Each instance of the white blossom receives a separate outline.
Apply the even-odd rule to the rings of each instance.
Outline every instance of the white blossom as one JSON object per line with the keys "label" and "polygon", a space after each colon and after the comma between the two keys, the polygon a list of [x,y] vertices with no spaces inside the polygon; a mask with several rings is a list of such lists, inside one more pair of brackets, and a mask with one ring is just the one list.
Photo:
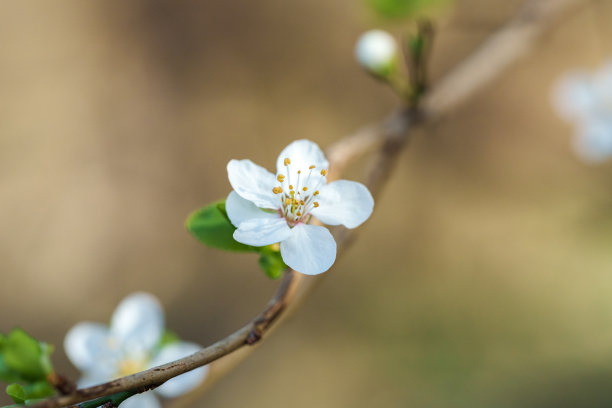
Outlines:
{"label": "white blossom", "polygon": [[343,225],[349,228],[355,228],[365,221],[372,213],[374,202],[369,190],[360,183],[342,180],[327,183],[326,177],[329,164],[320,148],[313,141],[299,140],[292,143],[283,150],[278,158],[276,176],[249,160],[231,160],[227,166],[229,181],[234,190],[227,196],[226,207],[228,216],[235,227],[234,239],[247,245],[262,246],[279,243],[282,258],[288,266],[304,274],[314,275],[327,271],[336,260],[336,242],[326,227],[307,224],[312,216],[329,225]]}
{"label": "white blossom", "polygon": [[367,70],[379,76],[387,76],[393,69],[397,61],[397,45],[395,39],[388,32],[381,30],[370,30],[361,35],[355,47],[355,55],[358,62],[362,66]]}
{"label": "white blossom", "polygon": [[[138,292],[128,296],[119,304],[112,316],[110,327],[101,323],[83,322],[76,325],[69,330],[64,341],[64,350],[71,361],[83,374],[77,385],[84,387],[101,383],[176,360],[197,352],[201,347],[197,344],[179,341],[159,346],[164,330],[164,313],[161,305],[155,297],[146,293]],[[162,407],[153,392],[165,397],[174,398],[191,390],[202,382],[209,368],[205,366],[173,378],[154,390],[132,396],[120,405],[124,408],[151,408]]]}
{"label": "white blossom", "polygon": [[568,74],[560,80],[553,95],[554,99],[554,104],[560,116],[575,124],[576,128],[576,134],[573,144],[575,151],[580,157],[589,162],[599,162],[612,158],[612,61],[609,62],[593,73],[580,71]]}

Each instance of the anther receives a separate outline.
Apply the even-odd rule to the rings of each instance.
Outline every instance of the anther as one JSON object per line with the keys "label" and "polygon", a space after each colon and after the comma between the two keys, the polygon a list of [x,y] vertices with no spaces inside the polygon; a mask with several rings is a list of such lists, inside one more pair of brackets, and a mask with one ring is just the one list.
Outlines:
{"label": "anther", "polygon": [[319,207],[319,203],[315,201],[313,204],[313,205],[315,208]]}
{"label": "anther", "polygon": [[286,166],[290,164],[291,162],[289,158],[285,158],[284,161],[284,165]]}
{"label": "anther", "polygon": [[312,166],[309,166],[310,171],[311,170],[315,168],[317,166],[314,165],[310,165]]}
{"label": "anther", "polygon": [[293,185],[289,185],[289,189],[292,190],[293,190],[294,186],[293,188]]}
{"label": "anther", "polygon": [[315,196],[319,195],[319,191],[317,190],[316,190],[313,195]]}
{"label": "anther", "polygon": [[274,194],[278,194],[283,192],[283,191],[282,187],[274,187],[273,190],[272,190]]}
{"label": "anther", "polygon": [[307,191],[309,189],[307,187],[303,187],[303,191]]}
{"label": "anther", "polygon": [[285,177],[283,174],[279,174],[277,177],[277,180],[282,183],[284,181]]}
{"label": "anther", "polygon": [[291,204],[291,199],[287,198],[285,200],[285,205],[287,205]]}
{"label": "anther", "polygon": [[328,171],[324,169],[322,170],[321,171],[321,175],[326,176],[327,172]]}
{"label": "anther", "polygon": [[299,217],[301,217],[301,213],[299,211],[295,213],[297,214],[296,215]]}
{"label": "anther", "polygon": [[301,170],[299,170],[298,169],[297,174],[301,174]]}
{"label": "anther", "polygon": [[290,191],[289,194],[293,197],[295,195],[295,191]]}
{"label": "anther", "polygon": [[302,200],[301,199],[300,203],[302,206],[306,203]]}

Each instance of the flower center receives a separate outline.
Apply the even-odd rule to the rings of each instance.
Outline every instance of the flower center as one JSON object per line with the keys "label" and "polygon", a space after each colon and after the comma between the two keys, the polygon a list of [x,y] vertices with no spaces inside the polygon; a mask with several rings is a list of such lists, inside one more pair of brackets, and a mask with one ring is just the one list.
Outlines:
{"label": "flower center", "polygon": [[277,174],[277,181],[281,184],[273,189],[273,193],[279,196],[281,202],[281,206],[280,210],[281,214],[287,221],[290,226],[294,226],[301,222],[307,222],[312,209],[319,207],[319,202],[316,201],[319,196],[318,188],[325,183],[326,169],[322,169],[318,170],[315,165],[311,165],[306,169],[291,169],[291,158],[285,158],[283,163],[286,169],[286,175],[281,173]]}
{"label": "flower center", "polygon": [[133,374],[142,371],[146,369],[146,365],[144,360],[140,359],[132,359],[128,358],[119,362],[118,367],[118,373],[119,377],[121,377]]}

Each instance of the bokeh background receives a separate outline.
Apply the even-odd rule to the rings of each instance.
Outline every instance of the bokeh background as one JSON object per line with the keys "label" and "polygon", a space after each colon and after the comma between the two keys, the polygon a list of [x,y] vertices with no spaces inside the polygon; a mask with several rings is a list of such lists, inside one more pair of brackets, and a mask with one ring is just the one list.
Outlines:
{"label": "bokeh background", "polygon": [[[79,320],[107,321],[119,300],[136,289],[157,294],[166,307],[167,326],[185,339],[208,345],[246,323],[265,303],[278,285],[257,269],[255,254],[228,254],[200,246],[183,228],[189,212],[230,192],[225,167],[230,158],[249,158],[271,169],[280,150],[293,139],[308,138],[326,146],[368,122],[379,120],[399,104],[393,94],[363,73],[353,60],[353,44],[363,30],[378,27],[402,34],[410,24],[405,20],[391,23],[374,16],[365,3],[354,0],[251,1],[21,1],[0,2],[0,320],[2,333],[17,325],[58,347],[53,357],[59,371],[78,377],[61,350],[64,333]],[[594,69],[612,55],[612,2],[592,1],[546,35],[530,54],[469,102],[415,136],[353,247],[341,258],[305,306],[237,369],[194,405],[200,407],[522,407],[599,407],[612,406],[612,164],[587,165],[570,150],[573,126],[558,119],[551,106],[551,90],[562,73],[577,68]],[[518,9],[522,0],[459,0],[436,15],[438,33],[431,67],[434,80],[450,69]],[[349,176],[358,180],[365,171],[357,164]]]}

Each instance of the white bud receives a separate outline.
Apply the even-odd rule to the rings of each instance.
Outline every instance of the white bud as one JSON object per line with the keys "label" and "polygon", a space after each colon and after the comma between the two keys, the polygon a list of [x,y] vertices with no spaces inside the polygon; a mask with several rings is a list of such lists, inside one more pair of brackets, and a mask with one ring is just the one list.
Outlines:
{"label": "white bud", "polygon": [[364,68],[373,73],[385,77],[394,69],[397,59],[397,45],[395,40],[388,32],[381,30],[370,30],[361,35],[356,45],[355,50],[356,59]]}

